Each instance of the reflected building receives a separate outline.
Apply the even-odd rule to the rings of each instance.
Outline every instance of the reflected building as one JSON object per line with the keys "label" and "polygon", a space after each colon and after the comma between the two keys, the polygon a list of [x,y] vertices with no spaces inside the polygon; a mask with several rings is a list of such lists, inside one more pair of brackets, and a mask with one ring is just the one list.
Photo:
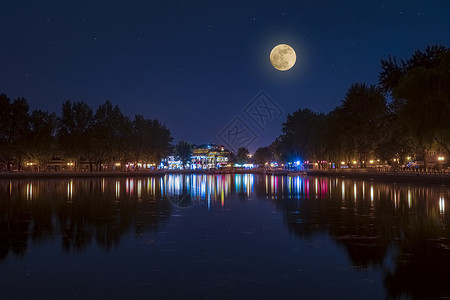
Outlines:
{"label": "reflected building", "polygon": [[225,199],[231,193],[232,179],[233,175],[227,174],[217,175],[195,174],[183,175],[185,174],[174,174],[165,176],[164,179],[165,184],[164,195],[170,202],[179,207],[186,207],[194,205],[206,204],[210,209],[212,204],[219,203],[223,207]]}

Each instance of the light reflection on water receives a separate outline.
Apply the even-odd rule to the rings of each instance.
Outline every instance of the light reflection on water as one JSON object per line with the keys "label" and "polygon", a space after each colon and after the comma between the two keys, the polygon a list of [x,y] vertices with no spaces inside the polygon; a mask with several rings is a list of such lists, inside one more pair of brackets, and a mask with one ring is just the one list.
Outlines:
{"label": "light reflection on water", "polygon": [[[170,199],[188,196],[192,204],[203,204],[207,205],[216,204],[223,206],[227,198],[232,194],[245,194],[247,198],[256,193],[260,194],[261,188],[265,191],[266,198],[275,199],[323,199],[334,198],[338,192],[343,206],[349,205],[348,200],[352,199],[356,205],[367,200],[365,188],[368,184],[370,192],[370,201],[372,205],[384,195],[392,201],[394,211],[406,204],[409,210],[413,208],[417,198],[425,198],[424,201],[429,202],[431,197],[436,197],[436,203],[440,214],[445,214],[445,203],[448,198],[448,189],[444,187],[404,186],[393,185],[362,181],[352,181],[344,179],[320,177],[316,178],[300,177],[287,177],[270,175],[236,174],[215,175],[195,174],[188,175],[176,174],[159,178],[155,177],[142,178],[90,179],[32,180],[0,181],[3,195],[18,197],[24,193],[26,200],[31,201],[45,191],[60,192],[61,183],[65,185],[67,203],[71,203],[75,199],[87,192],[94,192],[109,195],[112,187],[115,200],[134,198],[138,200],[158,197]],[[258,191],[254,191],[257,184]],[[435,190],[439,191],[437,197]],[[96,192],[95,186],[99,188]]]}
{"label": "light reflection on water", "polygon": [[431,197],[437,197],[436,204],[441,215],[445,214],[445,203],[448,198],[448,189],[443,187],[437,196],[434,190],[428,187],[414,186],[400,186],[361,181],[352,181],[336,178],[326,178],[288,177],[268,175],[262,176],[251,174],[200,175],[194,174],[189,175],[175,174],[160,178],[150,177],[146,178],[106,179],[74,179],[1,181],[2,189],[9,196],[24,194],[27,201],[31,201],[43,191],[39,189],[50,190],[58,194],[58,187],[65,183],[67,203],[71,203],[77,197],[76,192],[86,192],[86,185],[85,181],[89,181],[88,191],[93,191],[98,183],[100,194],[109,194],[111,185],[113,183],[114,199],[119,200],[123,198],[134,198],[138,200],[159,197],[170,200],[176,198],[189,196],[189,205],[204,204],[211,208],[212,204],[224,205],[227,198],[232,194],[245,194],[248,198],[255,193],[255,184],[264,189],[267,198],[274,199],[324,199],[333,198],[338,191],[343,206],[348,206],[349,197],[356,204],[366,201],[366,186],[369,185],[369,196],[371,207],[384,193],[392,202],[394,210],[399,210],[405,203],[409,210],[413,208],[417,198],[425,198],[425,202],[429,202]]}
{"label": "light reflection on water", "polygon": [[[207,175],[202,174],[178,175],[159,177],[47,179],[0,180],[0,264],[15,265],[17,256],[26,261],[40,246],[59,240],[63,251],[76,261],[75,253],[91,254],[94,248],[115,253],[126,245],[132,249],[131,256],[138,249],[132,238],[144,240],[154,248],[144,248],[155,257],[167,257],[163,264],[169,271],[158,275],[165,280],[179,268],[171,262],[180,260],[184,249],[209,251],[219,244],[216,255],[224,254],[223,259],[214,264],[214,270],[221,270],[227,266],[252,278],[263,271],[247,274],[254,266],[230,257],[248,255],[247,260],[254,259],[254,252],[266,258],[253,263],[270,266],[264,280],[293,264],[297,269],[287,277],[269,279],[293,295],[297,281],[314,286],[313,279],[297,270],[303,269],[318,273],[318,278],[326,278],[333,269],[333,264],[320,271],[324,258],[315,256],[323,250],[337,264],[346,265],[354,275],[340,274],[345,278],[363,273],[372,279],[380,277],[380,287],[373,295],[392,297],[411,295],[418,298],[426,296],[440,297],[450,295],[448,284],[450,277],[445,270],[450,269],[449,214],[446,210],[450,196],[450,188],[443,186],[405,185],[322,177],[293,177],[266,175],[240,174]],[[360,294],[352,298],[371,297],[364,292],[367,286],[355,281],[355,294],[360,286]],[[310,270],[304,265],[295,265],[302,256],[312,255]],[[199,253],[202,263],[214,261],[209,255]],[[230,275],[231,286],[243,278]],[[214,291],[209,282],[202,290]],[[333,278],[335,284],[345,284],[338,278]],[[181,294],[187,287],[182,284],[178,287]],[[254,282],[250,281],[246,284],[254,291]],[[201,268],[199,262],[192,266],[186,262],[192,268]],[[286,259],[285,264],[277,260],[279,256]],[[251,248],[240,251],[244,244]],[[343,250],[347,258],[339,258]],[[191,293],[204,297],[203,292]],[[205,266],[204,272],[214,272]],[[342,299],[346,294],[337,294]]]}

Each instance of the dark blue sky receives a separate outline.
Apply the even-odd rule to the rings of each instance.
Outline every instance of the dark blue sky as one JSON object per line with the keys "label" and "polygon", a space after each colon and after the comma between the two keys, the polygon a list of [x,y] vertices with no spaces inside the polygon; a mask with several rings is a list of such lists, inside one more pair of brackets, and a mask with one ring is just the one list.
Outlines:
{"label": "dark blue sky", "polygon": [[[215,142],[222,143],[218,135],[237,117],[253,131],[256,137],[249,147],[253,152],[257,147],[270,144],[280,132],[285,115],[301,107],[307,107],[317,111],[328,112],[340,103],[350,85],[356,82],[377,84],[381,59],[390,55],[407,59],[414,51],[432,44],[450,45],[450,1],[348,1],[207,1],[203,2],[147,1],[17,1],[0,2],[0,93],[5,93],[11,98],[26,97],[32,109],[38,108],[58,112],[64,100],[85,101],[94,108],[108,100],[118,105],[126,115],[142,114],[147,117],[158,119],[169,127],[176,141],[182,139],[197,143]],[[283,112],[282,116],[274,116],[262,130],[244,113],[244,109],[260,91],[265,91]],[[270,64],[269,53],[277,43],[287,43],[297,51],[297,63],[289,72],[276,71]]]}

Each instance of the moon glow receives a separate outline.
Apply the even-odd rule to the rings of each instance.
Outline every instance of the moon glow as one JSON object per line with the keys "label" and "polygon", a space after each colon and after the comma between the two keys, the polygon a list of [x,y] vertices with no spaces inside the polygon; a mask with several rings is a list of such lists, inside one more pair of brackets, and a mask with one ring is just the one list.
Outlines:
{"label": "moon glow", "polygon": [[294,65],[296,61],[296,54],[293,48],[290,46],[286,44],[279,44],[273,48],[270,54],[270,61],[274,68],[281,71],[286,71],[292,68]]}

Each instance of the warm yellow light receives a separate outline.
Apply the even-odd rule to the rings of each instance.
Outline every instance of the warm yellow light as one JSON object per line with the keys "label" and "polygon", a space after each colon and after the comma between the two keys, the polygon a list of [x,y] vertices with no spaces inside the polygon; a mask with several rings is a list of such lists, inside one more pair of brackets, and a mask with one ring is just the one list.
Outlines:
{"label": "warm yellow light", "polygon": [[318,164],[319,163],[315,163],[313,164],[317,166]]}
{"label": "warm yellow light", "polygon": [[115,163],[115,166],[120,166],[120,163],[118,162],[119,163]]}
{"label": "warm yellow light", "polygon": [[411,157],[408,156],[407,159],[408,161],[411,160]]}
{"label": "warm yellow light", "polygon": [[342,160],[341,165],[344,165],[346,163],[343,161]]}
{"label": "warm yellow light", "polygon": [[369,163],[372,164],[374,163],[374,160],[370,160]]}
{"label": "warm yellow light", "polygon": [[274,68],[281,71],[286,71],[292,68],[294,65],[296,61],[296,54],[293,48],[290,46],[286,44],[279,44],[273,48],[270,54],[270,60]]}
{"label": "warm yellow light", "polygon": [[353,161],[353,164],[357,164],[357,162],[355,161]]}
{"label": "warm yellow light", "polygon": [[394,157],[393,161],[395,162],[396,160]]}
{"label": "warm yellow light", "polygon": [[439,156],[438,159],[439,161],[443,161],[445,158],[443,156]]}

